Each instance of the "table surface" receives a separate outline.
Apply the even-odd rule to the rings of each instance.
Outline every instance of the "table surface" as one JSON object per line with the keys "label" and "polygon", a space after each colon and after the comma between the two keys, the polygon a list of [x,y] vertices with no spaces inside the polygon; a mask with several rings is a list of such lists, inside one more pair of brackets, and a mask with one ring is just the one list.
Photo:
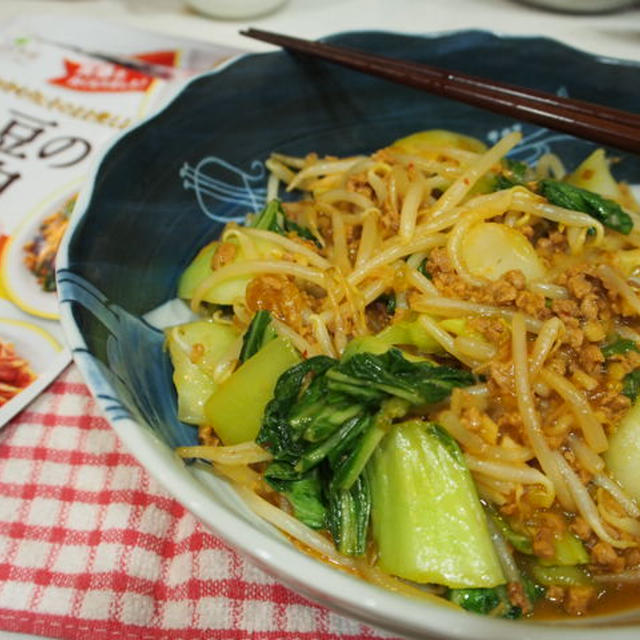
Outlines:
{"label": "table surface", "polygon": [[269,47],[238,35],[239,28],[249,25],[315,38],[339,31],[366,29],[382,29],[406,32],[433,32],[472,28],[484,29],[501,33],[528,35],[544,35],[561,40],[576,47],[602,55],[633,59],[640,57],[640,6],[617,13],[598,15],[572,15],[545,11],[522,3],[509,0],[396,0],[392,3],[387,0],[291,0],[270,15],[240,21],[207,19],[188,8],[182,0],[65,0],[1,0],[0,5],[0,19],[19,14],[48,12],[93,15],[156,31],[237,46],[256,51],[264,50]]}
{"label": "table surface", "polygon": [[[3,0],[0,4],[0,20],[30,13],[70,13],[102,18],[163,33],[240,47],[252,51],[266,50],[270,46],[241,37],[238,29],[249,25],[314,38],[341,31],[368,29],[381,29],[405,32],[438,32],[472,28],[478,28],[505,34],[528,35],[543,35],[563,41],[577,48],[605,56],[640,60],[640,6],[622,12],[602,15],[570,15],[543,11],[521,3],[504,0],[394,0],[393,4],[386,0],[290,0],[278,10],[266,16],[238,21],[206,18],[187,8],[185,3],[178,0],[95,0],[91,1],[71,0]],[[1,638],[26,640],[32,636],[0,632]]]}

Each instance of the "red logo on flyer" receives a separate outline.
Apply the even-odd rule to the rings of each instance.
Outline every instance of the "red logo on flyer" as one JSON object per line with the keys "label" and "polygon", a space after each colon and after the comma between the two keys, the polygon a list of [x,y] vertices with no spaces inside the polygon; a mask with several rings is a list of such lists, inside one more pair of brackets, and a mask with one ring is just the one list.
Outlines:
{"label": "red logo on flyer", "polygon": [[145,92],[152,82],[153,78],[138,71],[114,64],[102,62],[84,62],[80,63],[65,59],[65,76],[49,80],[49,83],[75,91],[92,92]]}
{"label": "red logo on flyer", "polygon": [[179,51],[171,50],[165,50],[161,51],[157,51],[137,54],[134,56],[139,60],[147,62],[156,65],[170,67],[178,67],[179,55]]}

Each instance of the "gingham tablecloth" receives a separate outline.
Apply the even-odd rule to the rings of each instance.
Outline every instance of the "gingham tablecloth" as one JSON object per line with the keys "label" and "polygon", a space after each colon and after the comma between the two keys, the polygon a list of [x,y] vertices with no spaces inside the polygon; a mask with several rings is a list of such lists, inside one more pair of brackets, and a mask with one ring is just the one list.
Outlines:
{"label": "gingham tablecloth", "polygon": [[251,565],[203,527],[154,481],[123,446],[100,412],[73,364],[47,391],[0,432],[0,629],[71,640],[170,640],[194,639],[317,640],[381,638],[389,636],[340,616],[301,597]]}

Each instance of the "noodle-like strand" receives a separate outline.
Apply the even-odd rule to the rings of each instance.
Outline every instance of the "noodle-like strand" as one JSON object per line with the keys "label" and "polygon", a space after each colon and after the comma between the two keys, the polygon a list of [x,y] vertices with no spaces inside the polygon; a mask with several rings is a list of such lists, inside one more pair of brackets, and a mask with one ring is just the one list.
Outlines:
{"label": "noodle-like strand", "polygon": [[393,160],[405,167],[411,167],[418,170],[427,175],[437,175],[449,181],[453,180],[461,174],[465,167],[470,164],[469,160],[476,161],[478,157],[475,153],[473,157],[467,156],[464,168],[457,164],[442,162],[434,159],[430,159],[415,155],[400,154],[393,152],[392,155]]}
{"label": "noodle-like strand", "polygon": [[525,321],[521,314],[515,314],[512,323],[512,354],[514,366],[514,375],[518,408],[531,446],[545,475],[551,480],[558,499],[564,508],[571,510],[575,508],[574,500],[569,490],[563,475],[558,467],[557,462],[543,434],[530,385]]}
{"label": "noodle-like strand", "polygon": [[288,252],[302,256],[312,265],[324,270],[334,268],[331,263],[314,251],[300,242],[297,242],[280,234],[271,231],[246,227],[242,229],[242,233],[254,238],[264,240],[280,246]]}
{"label": "noodle-like strand", "polygon": [[592,499],[588,491],[560,452],[557,451],[552,453],[557,465],[565,480],[575,502],[578,510],[598,537],[616,548],[627,548],[638,545],[633,542],[613,538],[606,530],[600,518],[597,508]]}
{"label": "noodle-like strand", "polygon": [[422,585],[418,588],[405,581],[396,578],[369,564],[367,560],[355,560],[356,566],[362,576],[369,581],[382,587],[390,591],[433,603],[439,606],[445,605],[457,609],[457,605],[443,599],[431,591],[432,587],[428,585]]}
{"label": "noodle-like strand", "polygon": [[331,218],[332,223],[333,245],[333,261],[337,267],[344,274],[348,274],[351,270],[351,265],[349,259],[345,224],[343,219],[338,211]]}
{"label": "noodle-like strand", "polygon": [[540,374],[541,379],[567,402],[581,427],[585,439],[590,448],[597,453],[605,451],[608,447],[608,441],[603,428],[583,394],[565,378],[548,369],[541,369]]}
{"label": "noodle-like strand", "polygon": [[240,444],[227,446],[192,446],[178,447],[176,450],[177,455],[183,458],[199,458],[222,464],[228,465],[253,464],[263,462],[267,462],[273,459],[273,455],[261,447],[254,442],[245,442]]}
{"label": "noodle-like strand", "polygon": [[584,213],[559,207],[548,203],[539,196],[525,189],[518,189],[514,196],[513,206],[519,210],[549,220],[568,226],[586,227],[594,229],[598,244],[602,239],[604,235],[604,228],[601,223],[594,218]]}
{"label": "noodle-like strand", "polygon": [[479,472],[505,482],[527,484],[537,484],[544,487],[549,495],[555,495],[554,487],[551,481],[542,473],[536,469],[524,464],[520,465],[512,465],[491,461],[483,460],[469,454],[465,454],[465,458],[467,465],[470,470]]}
{"label": "noodle-like strand", "polygon": [[565,299],[569,297],[569,293],[566,288],[556,284],[541,282],[531,282],[528,287],[532,292],[541,294],[545,297],[553,300],[558,299]]}
{"label": "noodle-like strand", "polygon": [[408,283],[416,288],[422,293],[428,295],[438,295],[438,290],[429,279],[415,269],[408,268],[406,271],[406,279]]}
{"label": "noodle-like strand", "polygon": [[235,226],[231,226],[224,231],[221,237],[221,242],[227,242],[231,240],[236,240],[239,244],[239,251],[243,258],[250,260],[259,259],[261,256],[254,240],[250,235],[245,232],[245,228]]}
{"label": "noodle-like strand", "polygon": [[267,193],[266,197],[268,202],[276,198],[277,198],[279,189],[280,180],[279,176],[272,172],[269,176],[267,183]]}
{"label": "noodle-like strand", "polygon": [[288,155],[276,152],[272,152],[269,157],[289,167],[297,169],[304,169],[306,162],[305,158],[293,156]]}
{"label": "noodle-like strand", "polygon": [[529,371],[530,379],[534,380],[546,360],[549,356],[556,345],[560,335],[564,328],[562,321],[558,318],[554,317],[545,322],[540,329],[531,355],[529,361]]}
{"label": "noodle-like strand", "polygon": [[575,434],[571,434],[568,438],[569,445],[576,457],[576,459],[582,467],[592,474],[599,474],[605,469],[605,463],[601,456],[600,456],[589,447]]}
{"label": "noodle-like strand", "polygon": [[[506,579],[508,583],[517,583],[521,581],[520,571],[514,558],[512,549],[503,536],[498,530],[496,526],[490,517],[486,517],[486,524],[491,536],[492,542],[497,554]],[[527,602],[527,610],[531,605]]]}
{"label": "noodle-like strand", "polygon": [[438,422],[463,446],[478,457],[484,459],[488,458],[495,461],[505,463],[527,462],[533,455],[529,448],[519,446],[512,448],[487,444],[478,434],[471,431],[464,426],[459,418],[455,415],[453,411],[443,411],[438,416]]}
{"label": "noodle-like strand", "polygon": [[408,241],[412,238],[416,224],[418,213],[418,209],[423,197],[423,184],[419,181],[413,181],[410,186],[403,201],[400,216],[400,222],[398,234],[401,241]]}
{"label": "noodle-like strand", "polygon": [[297,173],[295,178],[288,184],[287,191],[291,191],[295,188],[300,187],[301,183],[307,179],[329,174],[335,174],[347,171],[355,164],[364,158],[359,156],[340,160],[319,161],[306,167]]}
{"label": "noodle-like strand", "polygon": [[562,180],[566,174],[566,170],[560,158],[556,154],[548,153],[544,153],[538,160],[536,166],[536,174],[538,178],[551,177],[555,179]]}
{"label": "noodle-like strand", "polygon": [[623,533],[637,538],[640,537],[640,523],[637,518],[633,518],[625,515],[620,515],[617,502],[611,503],[611,499],[601,487],[597,493],[597,509],[603,521],[611,527]]}
{"label": "noodle-like strand", "polygon": [[616,271],[607,265],[599,265],[597,271],[599,275],[605,283],[605,285],[620,295],[635,312],[636,314],[640,315],[640,299],[633,290]]}
{"label": "noodle-like strand", "polygon": [[336,358],[337,354],[333,345],[325,323],[322,317],[318,314],[314,314],[310,317],[310,321],[313,328],[315,338],[324,354]]}
{"label": "noodle-like strand", "polygon": [[461,362],[472,368],[476,367],[478,363],[464,354],[456,347],[454,338],[446,331],[437,325],[433,319],[426,315],[421,315],[418,320],[423,329],[432,337],[449,353]]}
{"label": "noodle-like strand", "polygon": [[376,195],[377,202],[385,202],[387,198],[387,187],[385,181],[379,176],[374,167],[368,171],[367,176],[367,180],[373,189]]}
{"label": "noodle-like strand", "polygon": [[237,486],[241,486],[251,491],[258,491],[264,489],[264,483],[260,474],[247,465],[232,465],[220,464],[215,462],[211,462],[215,471],[223,476],[232,482]]}
{"label": "noodle-like strand", "polygon": [[508,496],[511,491],[501,491],[495,487],[490,478],[486,478],[480,474],[474,474],[474,481],[480,497],[487,502],[499,506],[505,505],[508,501]]}
{"label": "noodle-like strand", "polygon": [[354,564],[352,560],[336,551],[332,543],[326,538],[304,524],[294,517],[288,514],[243,486],[237,486],[236,491],[249,507],[258,515],[279,529],[309,548],[330,559],[338,565],[353,568]]}
{"label": "noodle-like strand", "polygon": [[[439,296],[425,296],[415,299],[412,305],[413,309],[420,312],[431,313],[448,317],[458,317],[470,315],[476,315],[488,317],[495,316],[501,317],[512,322],[515,312],[508,309],[450,298]],[[534,332],[539,332],[542,322],[530,316],[523,315],[527,330]]]}
{"label": "noodle-like strand", "polygon": [[597,473],[593,478],[593,482],[609,493],[629,515],[635,518],[640,518],[640,509],[634,499],[626,493],[622,487],[603,473]]}
{"label": "noodle-like strand", "polygon": [[365,265],[360,268],[356,269],[349,275],[348,280],[351,285],[356,285],[366,278],[374,271],[384,265],[416,252],[442,245],[446,238],[440,234],[435,234],[424,238],[416,238],[401,246],[394,246],[388,249],[383,250],[374,257]]}
{"label": "noodle-like strand", "polygon": [[317,201],[329,204],[334,204],[340,202],[345,202],[353,205],[365,210],[375,207],[375,204],[368,198],[359,193],[358,193],[344,189],[336,189],[327,191],[317,196]]}
{"label": "noodle-like strand", "polygon": [[226,265],[215,271],[202,281],[194,291],[191,301],[191,308],[196,312],[207,292],[215,286],[227,280],[241,276],[255,276],[268,273],[288,275],[308,281],[323,288],[327,286],[324,274],[320,271],[291,262],[270,260],[254,260],[232,263]]}
{"label": "noodle-like strand", "polygon": [[[287,185],[291,183],[295,177],[296,174],[290,169],[278,160],[272,157],[268,159],[265,163],[266,168],[270,171],[272,175],[283,182]],[[268,197],[267,202],[270,200]]]}
{"label": "noodle-like strand", "polygon": [[271,321],[278,335],[287,338],[298,351],[307,357],[320,354],[320,350],[310,343],[301,335],[286,324],[278,319],[279,318],[272,317]]}
{"label": "noodle-like strand", "polygon": [[465,335],[461,335],[454,338],[453,344],[457,351],[477,361],[483,362],[491,359],[497,354],[497,348],[493,345],[483,340],[479,340],[473,337]]}
{"label": "noodle-like strand", "polygon": [[456,180],[442,195],[431,209],[430,215],[433,219],[443,214],[458,204],[468,193],[480,177],[484,174],[519,142],[522,136],[520,132],[512,132],[504,136],[501,140],[485,153],[460,176]]}
{"label": "noodle-like strand", "polygon": [[380,211],[375,208],[365,211],[366,217],[364,218],[355,264],[355,268],[360,269],[364,267],[369,260],[377,245],[378,241],[378,222]]}

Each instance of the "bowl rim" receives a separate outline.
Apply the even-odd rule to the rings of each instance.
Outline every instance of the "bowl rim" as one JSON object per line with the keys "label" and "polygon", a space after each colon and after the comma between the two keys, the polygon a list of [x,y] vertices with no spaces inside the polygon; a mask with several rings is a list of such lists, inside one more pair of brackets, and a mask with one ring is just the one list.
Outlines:
{"label": "bowl rim", "polygon": [[[300,551],[279,535],[273,536],[259,529],[220,502],[208,497],[207,487],[183,464],[175,464],[180,458],[162,441],[134,419],[113,413],[112,398],[117,396],[90,353],[73,315],[72,301],[64,299],[65,283],[58,280],[60,321],[75,362],[103,414],[124,445],[158,484],[216,535],[286,586],[345,616],[390,632],[419,637],[470,639],[512,640],[515,635],[523,640],[556,640],[559,631],[569,640],[600,640],[604,625],[611,640],[632,640],[640,629],[640,622],[618,626],[626,614],[564,621],[513,621],[482,616],[435,603],[401,596],[341,571]],[[135,131],[150,125],[196,82],[203,78],[222,74],[247,57],[273,55],[278,52],[248,52],[233,57],[214,69],[193,77],[140,121],[120,133],[107,143],[96,156],[75,205],[68,229],[58,251],[57,270],[69,269],[69,247],[82,219],[87,215],[96,186],[96,181],[106,157]],[[591,53],[546,36],[508,34],[479,29],[447,30],[430,33],[403,32],[375,29],[371,30],[350,30],[329,34],[320,40],[349,35],[384,34],[434,40],[452,36],[464,37],[473,34],[487,35],[503,40],[544,41],[591,58],[601,63],[640,66],[640,61],[622,59]],[[312,582],[305,576],[315,576]],[[385,612],[393,612],[392,619]]]}

